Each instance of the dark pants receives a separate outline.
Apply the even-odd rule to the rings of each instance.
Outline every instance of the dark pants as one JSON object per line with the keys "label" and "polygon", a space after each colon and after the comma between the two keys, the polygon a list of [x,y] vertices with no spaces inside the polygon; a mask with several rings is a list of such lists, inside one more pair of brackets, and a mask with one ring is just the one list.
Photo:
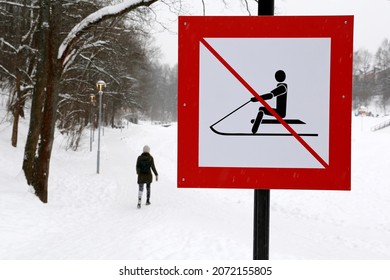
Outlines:
{"label": "dark pants", "polygon": [[[141,201],[145,183],[140,183],[139,186],[138,200]],[[150,195],[151,183],[146,183],[146,197],[148,201],[150,199]]]}

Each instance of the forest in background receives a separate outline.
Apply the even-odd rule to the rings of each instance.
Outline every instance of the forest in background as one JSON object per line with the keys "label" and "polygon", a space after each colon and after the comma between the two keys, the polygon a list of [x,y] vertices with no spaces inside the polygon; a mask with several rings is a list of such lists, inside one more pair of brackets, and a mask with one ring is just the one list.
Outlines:
{"label": "forest in background", "polygon": [[[127,116],[134,118],[140,117],[163,121],[176,121],[177,66],[162,65],[159,61],[160,51],[154,44],[150,33],[152,13],[145,7],[92,27],[82,35],[65,64],[59,82],[59,92],[56,109],[56,127],[74,139],[69,142],[70,148],[76,149],[81,132],[92,122],[96,126],[98,92],[96,86],[97,80],[104,80],[107,86],[103,93],[104,125],[115,127],[121,119]],[[0,79],[1,87],[9,93],[7,107],[14,121],[14,132],[12,136],[12,145],[17,146],[17,125],[19,117],[24,117],[27,109],[31,109],[31,100],[38,77],[39,46],[39,1],[8,1],[9,3],[0,3]],[[67,26],[74,26],[82,19],[105,5],[103,1],[57,1],[62,3],[63,11],[56,31],[58,36],[63,38]]]}
{"label": "forest in background", "polygon": [[374,55],[367,50],[361,49],[354,52],[353,65],[353,109],[358,109],[363,106],[365,107],[373,103],[377,108],[382,108],[382,114],[388,114],[388,108],[390,101],[390,42],[388,38],[385,38]]}

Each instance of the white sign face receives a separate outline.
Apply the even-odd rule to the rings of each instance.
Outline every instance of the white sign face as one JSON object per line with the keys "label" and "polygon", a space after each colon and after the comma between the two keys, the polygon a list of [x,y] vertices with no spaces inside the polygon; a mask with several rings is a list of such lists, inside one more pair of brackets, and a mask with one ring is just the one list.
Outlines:
{"label": "white sign face", "polygon": [[[331,38],[205,38],[200,44],[199,119],[199,167],[300,168],[322,168],[329,163],[330,66]],[[270,112],[252,91],[256,92],[275,112]],[[274,116],[278,113],[283,123]]]}

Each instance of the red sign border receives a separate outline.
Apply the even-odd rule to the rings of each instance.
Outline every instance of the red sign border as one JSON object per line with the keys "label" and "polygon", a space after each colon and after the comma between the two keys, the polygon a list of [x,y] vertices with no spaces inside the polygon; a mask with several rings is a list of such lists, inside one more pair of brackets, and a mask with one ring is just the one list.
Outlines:
{"label": "red sign border", "polygon": [[[179,48],[178,83],[178,188],[237,188],[260,189],[291,189],[314,190],[351,190],[351,118],[352,80],[353,32],[353,16],[243,16],[180,16],[179,21]],[[201,39],[214,38],[331,38],[330,93],[329,166],[325,168],[260,168],[224,167],[199,167],[199,60]]]}

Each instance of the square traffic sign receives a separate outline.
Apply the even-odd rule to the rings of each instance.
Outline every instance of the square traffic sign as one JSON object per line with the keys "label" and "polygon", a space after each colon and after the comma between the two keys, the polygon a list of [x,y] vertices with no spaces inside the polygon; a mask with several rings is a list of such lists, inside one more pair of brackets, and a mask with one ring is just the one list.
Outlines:
{"label": "square traffic sign", "polygon": [[179,117],[178,136],[178,187],[282,189],[321,189],[350,190],[350,144],[353,16],[311,16],[307,17],[179,17],[179,85],[178,108]]}

